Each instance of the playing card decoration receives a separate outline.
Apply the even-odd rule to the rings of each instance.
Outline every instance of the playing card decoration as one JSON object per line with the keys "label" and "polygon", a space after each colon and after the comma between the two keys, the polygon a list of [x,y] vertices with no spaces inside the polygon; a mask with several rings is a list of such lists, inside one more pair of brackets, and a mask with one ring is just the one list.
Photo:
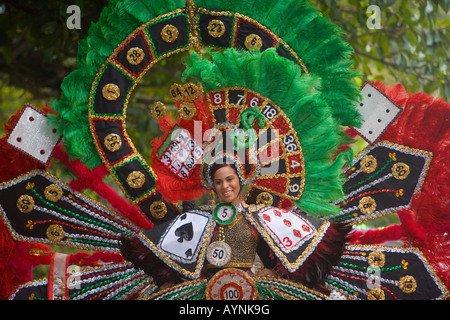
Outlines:
{"label": "playing card decoration", "polygon": [[373,146],[370,146],[357,157],[350,168],[346,172],[346,180],[344,184],[344,201],[335,203],[343,209],[340,213],[330,217],[331,221],[354,224],[388,214],[403,208],[408,208],[414,195],[419,192],[423,183],[432,158],[432,153],[387,142],[380,142]]}
{"label": "playing card decoration", "polygon": [[48,164],[54,148],[61,138],[61,136],[56,127],[51,127],[47,122],[48,120],[45,114],[44,114],[32,105],[26,104],[22,110],[20,118],[13,129],[8,136],[7,143],[36,160],[44,165]]}
{"label": "playing card decoration", "polygon": [[286,268],[292,273],[299,268],[307,258],[311,254],[326,232],[330,224],[328,221],[319,221],[309,217],[298,215],[290,211],[284,209],[269,207],[254,211],[249,217],[249,220],[257,229]]}
{"label": "playing card decoration", "polygon": [[174,174],[177,178],[184,180],[190,176],[196,164],[200,163],[203,152],[201,147],[191,138],[191,134],[187,130],[176,127],[166,139],[156,155],[163,165]]}
{"label": "playing card decoration", "polygon": [[206,247],[211,239],[212,234],[215,224],[210,212],[195,210],[183,214],[172,221],[164,223],[144,232],[139,235],[141,242],[151,250],[167,264],[188,278],[193,278],[198,277],[202,267],[206,251]]}
{"label": "playing card decoration", "polygon": [[354,128],[361,136],[371,144],[374,144],[382,134],[387,127],[394,121],[402,110],[400,106],[378,89],[373,83],[366,81],[361,89],[361,93],[363,96],[363,100],[359,103],[359,107],[357,107],[364,121],[360,128]]}

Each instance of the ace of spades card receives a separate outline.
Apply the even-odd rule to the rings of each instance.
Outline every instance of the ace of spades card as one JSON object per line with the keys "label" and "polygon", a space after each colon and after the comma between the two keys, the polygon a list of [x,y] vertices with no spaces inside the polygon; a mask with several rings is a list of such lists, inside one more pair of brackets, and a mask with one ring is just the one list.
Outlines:
{"label": "ace of spades card", "polygon": [[203,243],[206,231],[212,220],[199,212],[190,211],[176,218],[166,231],[159,244],[159,248],[173,259],[182,262],[187,263],[195,260],[198,255]]}

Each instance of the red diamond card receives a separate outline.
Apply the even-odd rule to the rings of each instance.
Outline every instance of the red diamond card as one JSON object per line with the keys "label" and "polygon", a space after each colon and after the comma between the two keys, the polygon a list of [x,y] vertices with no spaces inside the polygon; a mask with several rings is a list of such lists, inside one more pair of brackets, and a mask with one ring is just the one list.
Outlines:
{"label": "red diamond card", "polygon": [[310,239],[315,234],[316,230],[308,221],[290,211],[279,208],[268,208],[260,211],[259,214],[264,228],[269,234],[273,240],[279,244],[280,248],[287,253],[295,250],[306,241]]}

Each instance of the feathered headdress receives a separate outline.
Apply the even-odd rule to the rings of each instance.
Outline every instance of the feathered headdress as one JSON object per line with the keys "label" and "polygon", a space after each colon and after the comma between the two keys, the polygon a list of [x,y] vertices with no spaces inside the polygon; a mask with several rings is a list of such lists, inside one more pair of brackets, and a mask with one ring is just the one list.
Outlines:
{"label": "feathered headdress", "polygon": [[[266,102],[270,100],[273,104],[258,105],[260,113],[264,115],[272,127],[279,129],[281,134],[280,146],[272,145],[265,150],[270,154],[271,148],[289,151],[302,150],[303,156],[297,154],[278,162],[282,172],[271,175],[262,171],[259,179],[254,179],[253,184],[259,184],[259,191],[248,195],[250,202],[255,202],[257,197],[272,198],[272,204],[288,207],[300,201],[302,209],[313,214],[328,214],[337,210],[327,202],[341,195],[339,174],[345,153],[331,165],[330,153],[337,149],[347,138],[338,126],[359,125],[359,116],[354,107],[359,98],[359,91],[352,79],[356,74],[351,68],[351,47],[340,38],[342,31],[322,16],[306,1],[175,1],[110,1],[97,23],[92,26],[88,38],[81,42],[77,60],[79,68],[67,77],[62,84],[63,97],[52,105],[59,114],[52,119],[64,135],[63,143],[68,153],[91,168],[103,162],[129,201],[150,218],[149,206],[158,193],[166,203],[176,201],[176,194],[166,189],[155,167],[149,165],[133,144],[126,131],[126,112],[130,95],[144,74],[156,63],[173,54],[193,49],[208,56],[203,48],[211,48],[212,64],[198,54],[193,54],[185,75],[198,79],[209,99],[209,104],[215,108],[213,118],[222,117],[221,112],[214,103],[220,96],[209,96],[213,90],[235,87],[245,88],[245,103],[258,103],[251,95],[260,95]],[[189,199],[189,192],[183,192],[172,178],[170,184],[180,196],[178,200]],[[230,108],[229,122],[236,124],[239,119],[240,108]],[[244,55],[242,51],[269,52],[264,55]],[[242,92],[231,91],[237,104]],[[224,54],[214,53],[229,48]],[[104,139],[119,139],[107,143]],[[115,148],[107,148],[112,142]],[[206,68],[202,75],[201,68]]]}

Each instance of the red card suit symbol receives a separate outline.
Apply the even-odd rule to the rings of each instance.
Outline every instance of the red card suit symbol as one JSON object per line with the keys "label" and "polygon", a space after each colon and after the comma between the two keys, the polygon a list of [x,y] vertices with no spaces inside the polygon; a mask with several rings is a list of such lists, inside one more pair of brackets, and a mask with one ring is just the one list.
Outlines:
{"label": "red card suit symbol", "polygon": [[289,227],[293,226],[292,225],[290,221],[285,219],[284,221],[283,219],[284,224]]}
{"label": "red card suit symbol", "polygon": [[263,214],[263,219],[269,222],[271,222],[271,219],[269,215],[265,214]]}
{"label": "red card suit symbol", "polygon": [[293,232],[295,236],[301,238],[302,236],[301,232],[299,230],[295,229],[294,228]]}
{"label": "red card suit symbol", "polygon": [[279,217],[281,217],[281,212],[277,210],[274,210],[274,214]]}
{"label": "red card suit symbol", "polygon": [[305,232],[310,232],[310,230],[309,226],[305,225],[303,225],[302,228]]}

